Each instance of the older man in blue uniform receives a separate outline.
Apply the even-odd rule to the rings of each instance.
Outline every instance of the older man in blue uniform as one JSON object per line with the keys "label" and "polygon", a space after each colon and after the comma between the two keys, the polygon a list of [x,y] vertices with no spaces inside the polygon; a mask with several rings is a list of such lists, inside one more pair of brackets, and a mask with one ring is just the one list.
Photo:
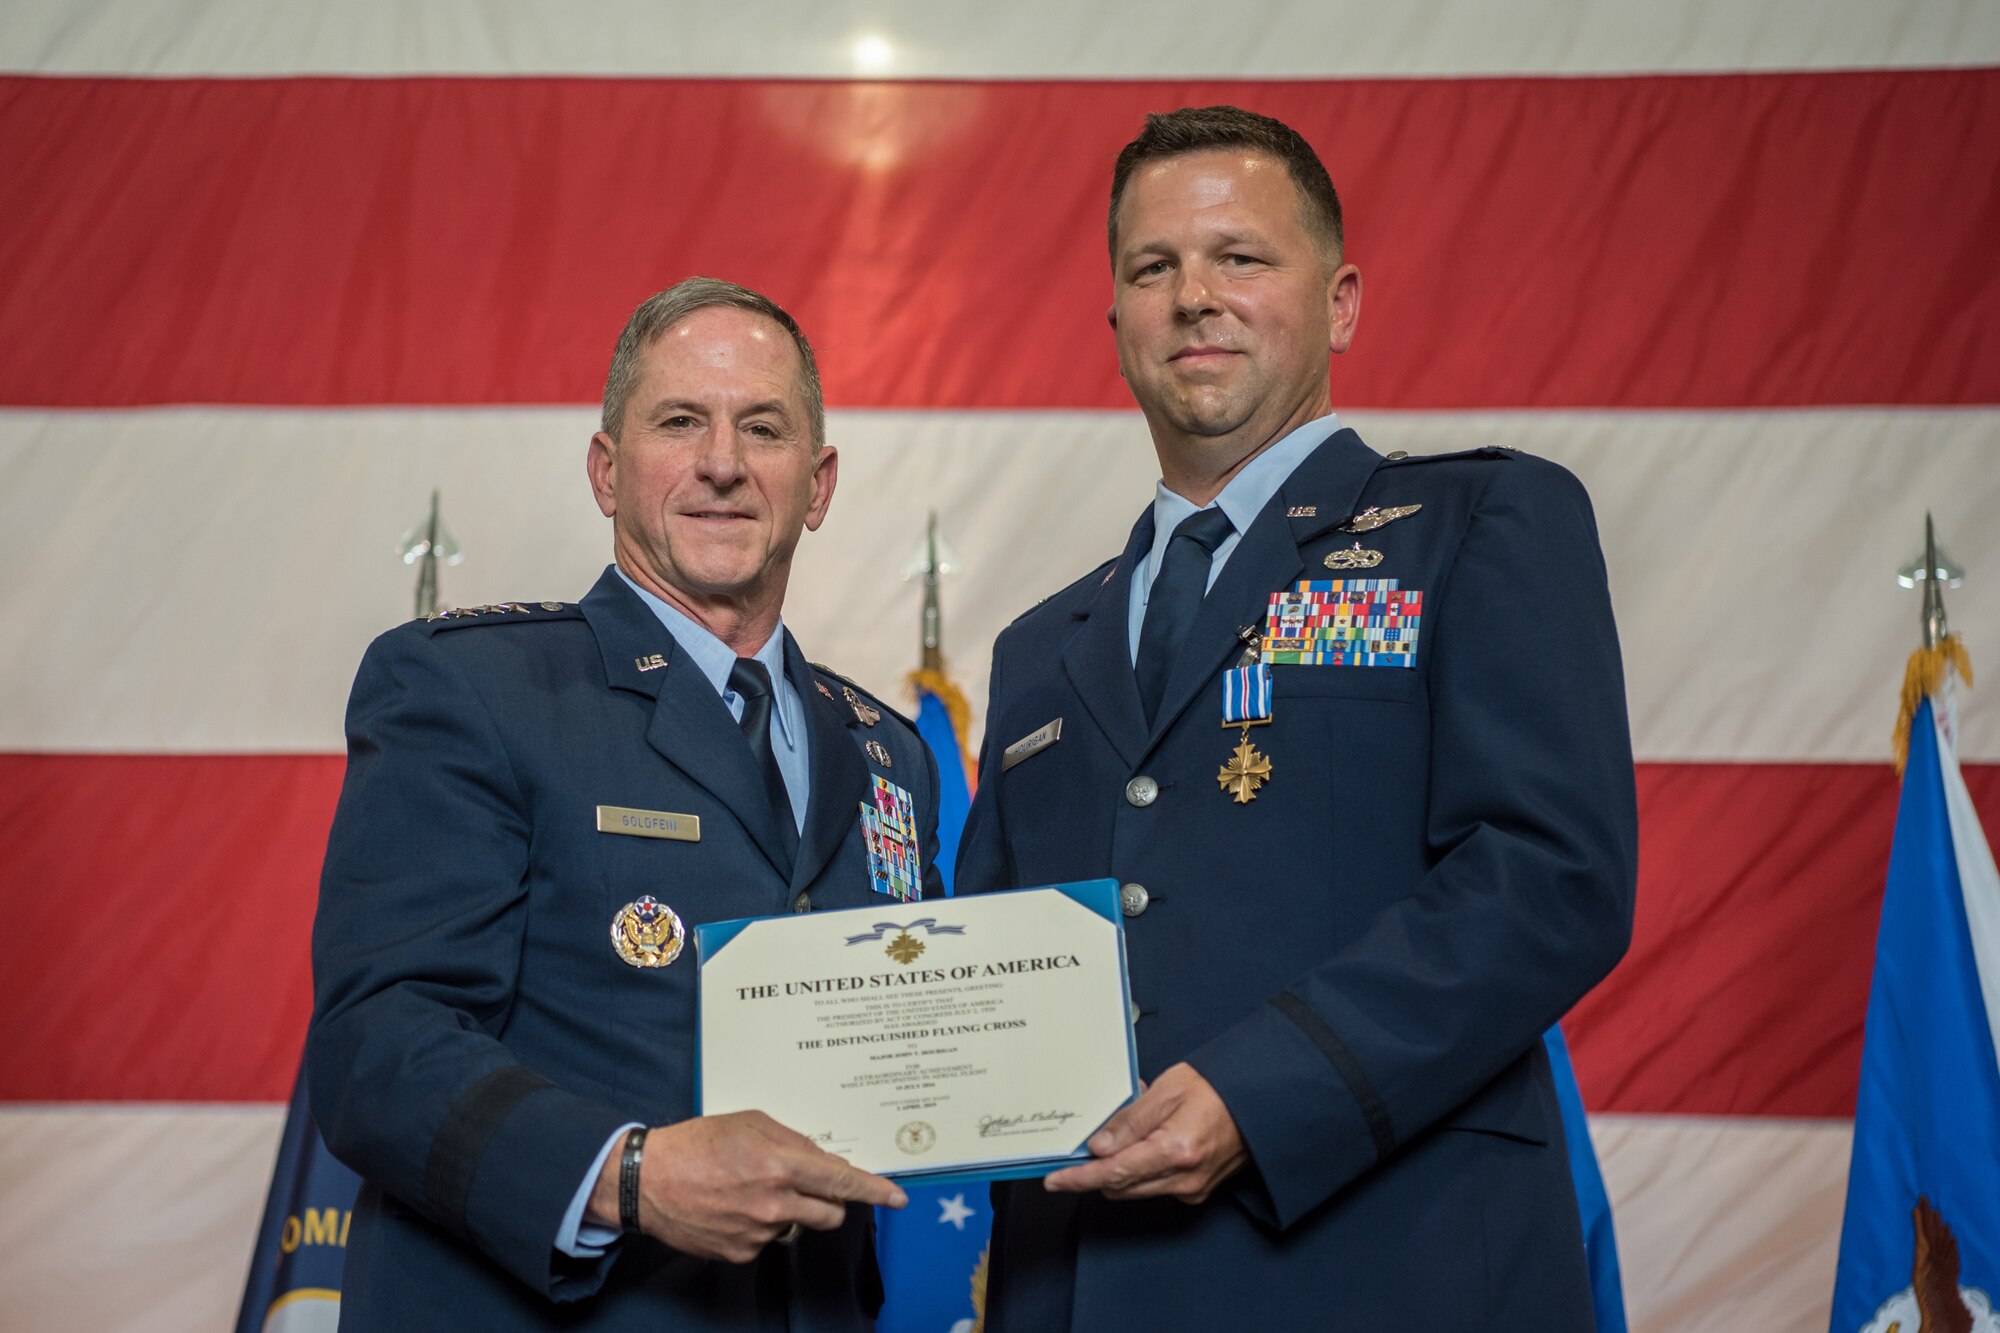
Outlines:
{"label": "older man in blue uniform", "polygon": [[[935,886],[936,767],[908,722],[803,656],[780,620],[786,582],[802,532],[821,525],[837,481],[810,346],[790,316],[762,295],[713,279],[691,279],[641,305],[618,343],[587,465],[593,493],[612,524],[615,561],[580,603],[513,603],[447,612],[382,635],[365,655],[348,709],[349,766],[329,844],[314,938],[315,1006],[308,1047],[314,1113],[332,1150],[366,1179],[348,1237],[342,1323],[360,1329],[852,1330],[869,1328],[880,1301],[869,1204],[902,1205],[904,1194],[757,1112],[695,1117],[696,985],[689,933],[698,922],[868,904]],[[862,812],[884,790],[914,809],[921,880],[892,860]]]}
{"label": "older man in blue uniform", "polygon": [[993,1333],[1071,1328],[1589,1330],[1591,1317],[1581,1236],[1541,1034],[1617,961],[1629,939],[1636,861],[1635,796],[1618,648],[1592,512],[1582,486],[1559,466],[1500,448],[1423,459],[1375,452],[1332,414],[1328,360],[1354,340],[1362,280],[1344,255],[1338,196],[1314,151],[1284,124],[1230,107],[1156,115],[1117,161],[1110,212],[1114,331],[1122,371],[1150,426],[1162,480],[1119,555],[1014,622],[996,644],[981,782],[957,866],[961,886],[991,889],[1108,875],[1121,880],[1143,1093],[1089,1141],[1093,1160],[1037,1181],[998,1186],[987,1327]]}

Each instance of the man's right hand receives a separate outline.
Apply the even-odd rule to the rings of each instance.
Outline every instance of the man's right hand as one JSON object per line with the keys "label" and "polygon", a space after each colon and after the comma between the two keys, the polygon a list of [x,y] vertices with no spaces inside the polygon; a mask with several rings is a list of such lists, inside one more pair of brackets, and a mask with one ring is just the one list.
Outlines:
{"label": "man's right hand", "polygon": [[[738,1263],[748,1262],[796,1224],[819,1230],[835,1230],[844,1222],[847,1202],[902,1208],[908,1199],[903,1191],[889,1180],[864,1172],[758,1111],[691,1119],[648,1131],[640,1172],[640,1226],[646,1234],[683,1253]],[[613,1151],[599,1176],[588,1211],[594,1221],[616,1228],[620,1152]]]}

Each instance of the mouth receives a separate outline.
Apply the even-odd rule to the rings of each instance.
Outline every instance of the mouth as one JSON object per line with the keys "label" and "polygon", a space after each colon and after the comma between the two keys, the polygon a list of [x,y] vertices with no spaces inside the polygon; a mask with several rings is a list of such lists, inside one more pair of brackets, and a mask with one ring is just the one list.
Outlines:
{"label": "mouth", "polygon": [[1236,350],[1214,345],[1195,345],[1180,350],[1169,358],[1169,362],[1197,365],[1214,364],[1226,358],[1240,355]]}
{"label": "mouth", "polygon": [[680,516],[684,519],[697,522],[717,524],[726,524],[748,522],[752,519],[751,515],[736,511],[712,509],[682,511]]}

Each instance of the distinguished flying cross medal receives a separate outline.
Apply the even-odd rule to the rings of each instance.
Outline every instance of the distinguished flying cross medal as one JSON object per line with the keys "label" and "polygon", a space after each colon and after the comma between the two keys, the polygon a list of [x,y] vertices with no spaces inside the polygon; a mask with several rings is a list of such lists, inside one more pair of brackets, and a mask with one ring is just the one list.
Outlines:
{"label": "distinguished flying cross medal", "polygon": [[[1272,683],[1269,665],[1254,661],[1230,669],[1224,674],[1222,707],[1224,728],[1239,727],[1239,740],[1231,757],[1219,770],[1217,780],[1222,790],[1232,795],[1237,804],[1246,804],[1254,799],[1260,786],[1271,778],[1272,762],[1248,742],[1249,727],[1268,724],[1272,718]],[[1245,656],[1254,656],[1254,646]]]}
{"label": "distinguished flying cross medal", "polygon": [[622,960],[635,968],[650,969],[668,966],[679,957],[685,941],[685,929],[680,919],[672,909],[647,894],[622,908],[614,918],[610,932],[614,949]]}
{"label": "distinguished flying cross medal", "polygon": [[872,802],[861,803],[861,820],[871,882],[873,889],[900,902],[918,901],[922,895],[921,868],[913,798],[909,792],[880,776],[872,778]]}

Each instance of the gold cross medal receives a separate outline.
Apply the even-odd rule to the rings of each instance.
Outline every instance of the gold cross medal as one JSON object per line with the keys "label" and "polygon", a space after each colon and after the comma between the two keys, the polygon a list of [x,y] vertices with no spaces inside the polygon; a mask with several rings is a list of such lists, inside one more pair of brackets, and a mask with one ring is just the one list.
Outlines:
{"label": "gold cross medal", "polygon": [[1254,660],[1226,671],[1223,680],[1223,728],[1239,727],[1239,738],[1232,756],[1220,769],[1217,776],[1219,787],[1240,805],[1254,800],[1260,786],[1271,779],[1272,761],[1247,741],[1251,726],[1268,725],[1272,719],[1272,683],[1270,666]]}

